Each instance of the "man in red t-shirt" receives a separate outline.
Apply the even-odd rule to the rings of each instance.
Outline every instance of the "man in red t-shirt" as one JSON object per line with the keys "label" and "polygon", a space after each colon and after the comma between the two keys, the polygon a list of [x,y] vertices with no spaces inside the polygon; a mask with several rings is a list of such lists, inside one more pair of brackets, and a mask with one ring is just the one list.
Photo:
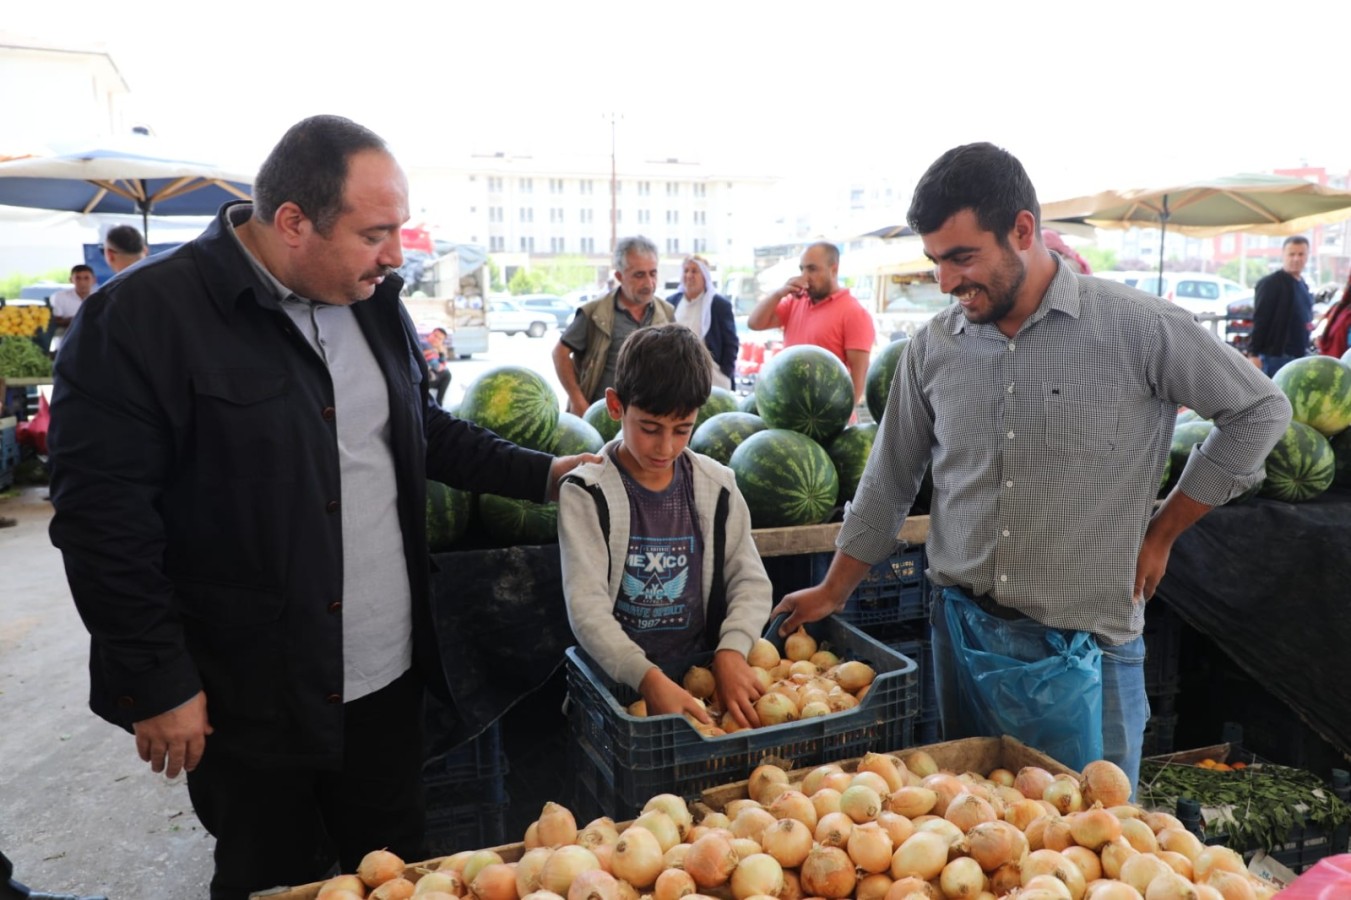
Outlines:
{"label": "man in red t-shirt", "polygon": [[872,317],[852,295],[838,284],[839,250],[828,241],[811,244],[803,253],[800,260],[800,275],[790,279],[780,288],[760,300],[747,319],[751,330],[783,329],[784,345],[813,344],[833,352],[847,367],[853,380],[856,405],[863,396],[875,329]]}

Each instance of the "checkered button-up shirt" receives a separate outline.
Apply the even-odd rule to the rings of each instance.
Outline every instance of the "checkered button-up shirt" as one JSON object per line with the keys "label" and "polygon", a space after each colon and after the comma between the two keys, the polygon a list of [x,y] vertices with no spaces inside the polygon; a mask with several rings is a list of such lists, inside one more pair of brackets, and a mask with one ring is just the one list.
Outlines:
{"label": "checkered button-up shirt", "polygon": [[1133,639],[1143,628],[1143,607],[1132,602],[1137,557],[1157,493],[1179,404],[1215,421],[1217,428],[1190,458],[1178,485],[1189,497],[1211,506],[1223,503],[1264,479],[1263,460],[1289,422],[1289,405],[1280,391],[1249,362],[1194,321],[1187,311],[1122,285],[1074,274],[1061,265],[1039,307],[1011,339],[992,325],[971,325],[955,304],[935,317],[908,346],[897,371],[868,464],[837,541],[837,547],[858,560],[876,564],[894,551],[896,536],[929,463],[934,483],[927,551],[932,581],[989,596],[1052,627],[1091,631],[1111,645]]}

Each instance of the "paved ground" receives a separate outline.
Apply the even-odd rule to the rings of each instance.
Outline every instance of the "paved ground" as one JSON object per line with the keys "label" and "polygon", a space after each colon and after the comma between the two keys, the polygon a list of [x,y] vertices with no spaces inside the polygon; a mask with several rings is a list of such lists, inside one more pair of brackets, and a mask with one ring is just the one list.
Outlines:
{"label": "paved ground", "polygon": [[130,735],[94,716],[88,709],[87,636],[69,596],[59,553],[51,546],[47,532],[52,506],[42,498],[47,489],[30,487],[0,494],[0,515],[19,519],[17,527],[0,529],[0,848],[15,864],[15,878],[35,889],[53,893],[104,894],[112,900],[190,900],[207,897],[213,842],[194,817],[182,777],[171,783],[153,773],[138,758]]}

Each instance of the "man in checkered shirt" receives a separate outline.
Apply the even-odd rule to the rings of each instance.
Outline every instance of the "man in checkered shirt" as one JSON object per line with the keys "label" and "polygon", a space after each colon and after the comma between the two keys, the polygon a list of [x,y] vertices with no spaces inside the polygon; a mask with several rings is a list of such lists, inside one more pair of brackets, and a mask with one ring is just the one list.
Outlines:
{"label": "man in checkered shirt", "polygon": [[[928,466],[932,466],[933,490],[927,553],[934,586],[933,643],[940,708],[947,739],[958,737],[954,662],[943,599],[958,590],[995,619],[1031,618],[1043,627],[1092,633],[1103,650],[1103,754],[1136,779],[1148,707],[1142,668],[1144,606],[1163,576],[1174,539],[1207,512],[1264,480],[1263,460],[1290,422],[1290,407],[1284,395],[1254,366],[1174,305],[1122,285],[1074,273],[1043,246],[1036,192],[1021,164],[1006,151],[983,142],[950,149],[931,166],[915,189],[907,221],[921,236],[941,288],[956,301],[918,332],[900,361],[867,467],[853,502],[847,507],[833,563],[821,584],[786,596],[774,612],[791,612],[784,631],[838,611],[872,565],[887,559]],[[1180,404],[1215,422],[1216,429],[1192,454],[1175,488],[1155,511],[1154,503]]]}

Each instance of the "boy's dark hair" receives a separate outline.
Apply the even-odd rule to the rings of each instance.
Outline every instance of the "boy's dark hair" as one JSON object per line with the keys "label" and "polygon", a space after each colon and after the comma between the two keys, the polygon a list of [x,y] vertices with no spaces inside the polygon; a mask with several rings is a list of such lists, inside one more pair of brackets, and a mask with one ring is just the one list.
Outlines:
{"label": "boy's dark hair", "polygon": [[94,274],[92,267],[86,264],[77,264],[71,267],[70,274],[72,276],[77,273],[86,272],[90,274]]}
{"label": "boy's dark hair", "polygon": [[1019,212],[1026,210],[1032,213],[1040,234],[1040,207],[1034,187],[1022,165],[1012,154],[987,142],[959,146],[947,151],[932,164],[916,185],[907,215],[907,222],[913,230],[922,235],[938,231],[948,219],[964,209],[972,209],[981,229],[993,233],[1001,245],[1005,245]]}
{"label": "boy's dark hair", "polygon": [[125,255],[136,255],[145,250],[145,242],[139,230],[129,225],[119,225],[110,229],[105,236],[104,244],[116,252]]}
{"label": "boy's dark hair", "polygon": [[270,224],[280,206],[289,201],[295,203],[313,223],[319,234],[327,236],[344,209],[344,192],[349,160],[355,154],[367,150],[388,151],[384,140],[368,129],[346,118],[332,115],[316,115],[295,124],[283,136],[262,164],[253,185],[254,219]]}
{"label": "boy's dark hair", "polygon": [[634,406],[655,416],[684,416],[695,411],[707,401],[711,392],[712,360],[702,340],[686,326],[675,323],[638,329],[626,339],[618,355],[614,388],[623,407]]}

